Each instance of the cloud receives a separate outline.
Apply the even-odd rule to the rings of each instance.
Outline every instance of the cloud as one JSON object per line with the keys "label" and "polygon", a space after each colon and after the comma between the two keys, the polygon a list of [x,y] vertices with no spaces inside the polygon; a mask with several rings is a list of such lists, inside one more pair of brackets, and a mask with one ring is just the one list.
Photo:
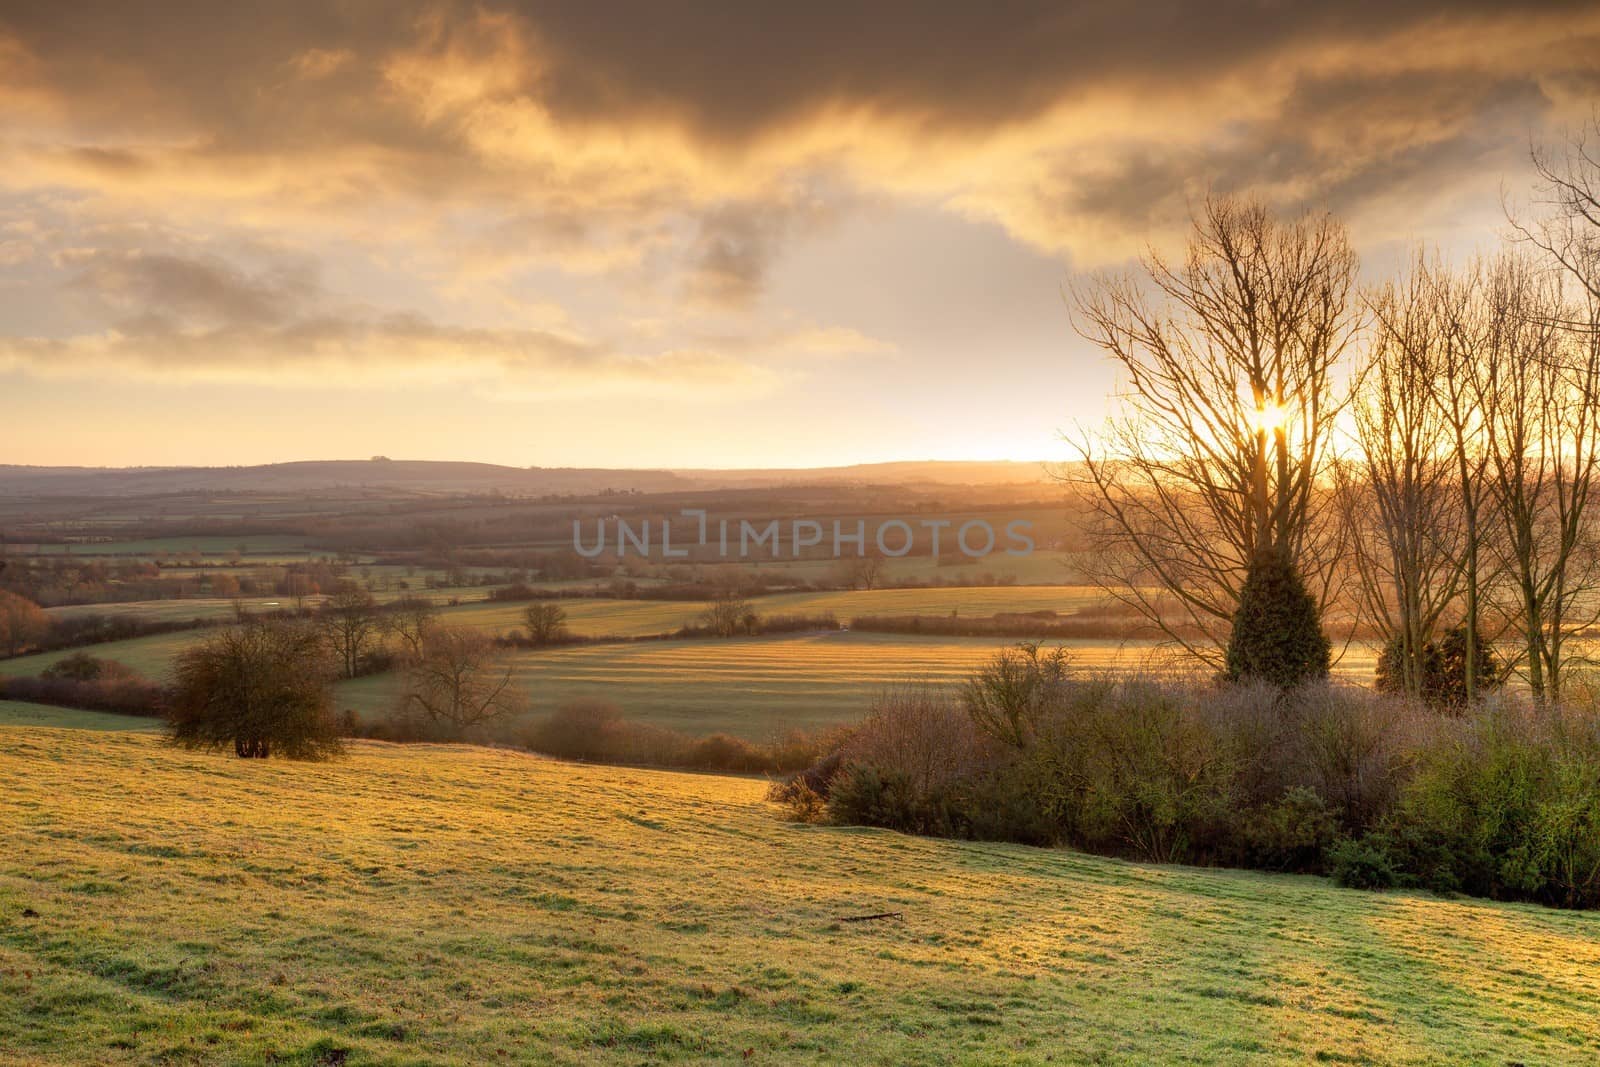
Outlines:
{"label": "cloud", "polygon": [[[0,244],[0,271],[64,274],[76,301],[74,326],[11,338],[1,358],[39,374],[61,364],[256,381],[277,375],[320,380],[383,366],[398,380],[518,379],[650,388],[677,382],[771,388],[781,359],[807,355],[770,297],[774,275],[797,241],[848,222],[870,204],[903,202],[997,223],[1015,240],[1079,265],[1116,260],[1182,228],[1190,201],[1207,189],[1255,191],[1286,207],[1332,206],[1366,229],[1414,224],[1449,207],[1468,184],[1493,190],[1535,134],[1600,93],[1600,10],[1585,4],[1418,3],[1176,5],[1156,0],[1117,5],[921,3],[766,5],[631,2],[555,5],[409,0],[380,6],[291,0],[262,7],[105,3],[15,5],[0,16],[0,196],[65,198],[83,213],[156,235],[42,258],[38,240],[9,233]],[[472,294],[487,279],[554,313],[550,328],[504,322]],[[863,354],[891,347],[840,322],[805,327]],[[608,322],[672,322],[648,349],[631,348]],[[402,314],[357,292],[378,275],[419,305]],[[281,243],[293,253],[277,266],[243,263],[248,243]],[[703,316],[737,319],[710,348],[690,337]],[[981,284],[983,264],[961,265]]]}
{"label": "cloud", "polygon": [[0,368],[50,377],[79,378],[110,374],[155,381],[216,382],[259,385],[370,388],[449,383],[477,385],[492,393],[598,396],[642,390],[716,395],[765,390],[777,381],[771,370],[710,348],[632,351],[568,330],[466,326],[439,322],[420,314],[370,308],[335,299],[305,270],[282,264],[254,274],[215,257],[189,258],[179,254],[78,248],[57,254],[57,264],[70,274],[63,286],[94,312],[98,327],[63,337],[0,337]]}

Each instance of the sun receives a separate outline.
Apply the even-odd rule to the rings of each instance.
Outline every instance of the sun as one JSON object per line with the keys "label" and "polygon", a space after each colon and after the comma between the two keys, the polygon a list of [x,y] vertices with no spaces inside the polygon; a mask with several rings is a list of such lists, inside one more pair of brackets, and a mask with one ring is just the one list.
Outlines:
{"label": "sun", "polygon": [[1287,408],[1273,398],[1267,398],[1257,409],[1249,413],[1249,418],[1252,428],[1258,432],[1274,432],[1280,430],[1288,420],[1289,413]]}

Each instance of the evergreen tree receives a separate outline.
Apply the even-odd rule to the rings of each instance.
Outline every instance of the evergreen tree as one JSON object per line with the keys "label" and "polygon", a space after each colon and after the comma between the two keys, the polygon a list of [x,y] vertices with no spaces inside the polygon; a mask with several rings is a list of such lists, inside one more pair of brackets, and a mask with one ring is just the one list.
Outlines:
{"label": "evergreen tree", "polygon": [[1292,688],[1307,682],[1327,679],[1330,667],[1330,643],[1320,627],[1319,611],[1291,560],[1279,549],[1266,549],[1256,554],[1243,585],[1226,653],[1226,677],[1231,681],[1261,680],[1283,688]]}

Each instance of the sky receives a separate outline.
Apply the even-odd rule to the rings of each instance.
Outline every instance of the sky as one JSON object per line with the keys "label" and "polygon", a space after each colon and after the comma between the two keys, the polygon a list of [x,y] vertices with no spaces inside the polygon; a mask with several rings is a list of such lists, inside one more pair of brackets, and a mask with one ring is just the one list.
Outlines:
{"label": "sky", "polygon": [[237,464],[379,455],[546,466],[798,467],[900,459],[1062,458],[1061,436],[1103,418],[1116,383],[1109,363],[1075,334],[1064,293],[1077,281],[1180,242],[1194,204],[1208,193],[1257,195],[1283,213],[1332,210],[1348,224],[1369,279],[1395,268],[1419,242],[1464,255],[1505,230],[1503,202],[1531,194],[1528,149],[1586,121],[1600,99],[1600,6],[1569,4],[1028,3],[451,3],[342,0],[245,5],[152,2],[0,3],[0,463],[83,465]]}

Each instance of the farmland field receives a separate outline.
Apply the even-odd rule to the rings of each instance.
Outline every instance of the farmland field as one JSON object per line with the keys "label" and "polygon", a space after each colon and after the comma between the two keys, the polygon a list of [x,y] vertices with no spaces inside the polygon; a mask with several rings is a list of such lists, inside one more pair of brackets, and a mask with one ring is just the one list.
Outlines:
{"label": "farmland field", "polygon": [[[1191,1062],[1576,1063],[1600,1058],[1600,917],[1521,906],[1336,890],[1322,879],[1138,865],[1064,852],[796,826],[782,821],[756,781],[573,765],[493,750],[357,743],[344,761],[315,766],[184,753],[143,735],[16,727],[1,730],[0,877],[0,1058],[10,1062],[399,1063],[837,1063],[844,1048],[856,1064]],[[852,925],[838,918],[879,912],[901,917]]]}
{"label": "farmland field", "polygon": [[[628,717],[696,734],[721,731],[760,741],[792,729],[810,729],[860,719],[874,695],[890,684],[909,681],[954,684],[1009,641],[1001,638],[941,638],[857,632],[831,632],[720,640],[654,640],[521,651],[511,655],[517,680],[540,715],[575,697],[599,697],[617,703]],[[699,605],[644,601],[572,601],[567,606],[594,612],[572,617],[578,631],[657,633],[676,619],[692,619]],[[1076,667],[1087,672],[1117,667],[1160,672],[1175,669],[1171,653],[1148,642],[1108,640],[1065,641]],[[165,678],[178,651],[206,634],[202,629],[89,646],[92,655],[119,661],[154,679]],[[370,718],[384,718],[398,693],[399,677],[391,673],[339,683],[335,701]],[[514,626],[520,606],[494,604],[449,609],[444,617],[496,631]],[[71,651],[0,660],[0,675],[35,675]],[[1353,649],[1335,669],[1340,676],[1362,682],[1370,679],[1374,660],[1370,649]],[[877,594],[826,594],[864,598]]]}
{"label": "farmland field", "polygon": [[[1001,643],[986,639],[944,640],[847,633],[722,640],[660,641],[528,651],[513,657],[517,679],[538,712],[547,712],[573,697],[593,696],[615,701],[629,717],[695,734],[722,731],[760,741],[793,728],[808,729],[860,719],[873,695],[887,684],[902,680],[954,681],[993,652]],[[392,703],[399,681],[393,676],[377,676],[339,684],[335,691],[340,707],[352,707],[365,716],[381,717]]]}
{"label": "farmland field", "polygon": [[36,675],[56,662],[79,651],[85,651],[97,657],[115,660],[152,679],[160,680],[165,678],[177,653],[206,634],[205,630],[186,630],[87,646],[83,649],[69,649],[0,660],[0,676]]}
{"label": "farmland field", "polygon": [[155,732],[161,728],[160,720],[131,716],[49,706],[25,702],[0,700],[0,727],[25,726],[64,727],[92,730]]}
{"label": "farmland field", "polygon": [[[845,632],[720,640],[652,641],[525,651],[512,657],[517,679],[539,713],[576,697],[600,697],[617,703],[628,717],[696,734],[720,731],[761,741],[792,728],[809,729],[859,720],[878,691],[899,681],[954,685],[1008,641],[990,638],[937,638]],[[1072,661],[1086,671],[1113,666],[1158,666],[1162,659],[1152,646],[1109,641],[1071,642]],[[387,674],[343,683],[335,688],[338,704],[380,718],[393,703],[399,679]]]}

